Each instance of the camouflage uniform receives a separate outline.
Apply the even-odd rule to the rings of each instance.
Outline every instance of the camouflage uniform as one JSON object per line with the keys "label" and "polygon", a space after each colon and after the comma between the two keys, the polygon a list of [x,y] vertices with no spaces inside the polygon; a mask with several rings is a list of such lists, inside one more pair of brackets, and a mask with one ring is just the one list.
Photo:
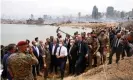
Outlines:
{"label": "camouflage uniform", "polygon": [[13,76],[13,80],[33,80],[32,67],[33,64],[37,64],[38,62],[38,61],[34,56],[33,58],[31,54],[17,53],[15,53],[13,54],[8,58],[7,62],[8,68],[11,72]]}
{"label": "camouflage uniform", "polygon": [[99,50],[100,45],[98,39],[94,40],[93,41],[91,47],[92,45],[92,53],[94,61],[94,66],[99,66],[100,64],[101,55],[100,54],[98,50]]}
{"label": "camouflage uniform", "polygon": [[49,50],[47,49],[45,49],[43,57],[45,61],[44,61],[46,64],[48,69],[50,66],[51,60],[51,56]]}
{"label": "camouflage uniform", "polygon": [[44,52],[43,59],[45,65],[46,63],[46,67],[44,67],[44,79],[46,79],[47,78],[50,67],[51,60],[51,56],[49,51],[50,50],[46,48],[45,47]]}
{"label": "camouflage uniform", "polygon": [[107,50],[107,45],[109,40],[107,36],[108,35],[101,36],[101,34],[98,38],[100,43],[100,49],[99,50],[101,54],[101,64],[105,63],[106,59],[106,54],[105,50]]}
{"label": "camouflage uniform", "polygon": [[88,54],[89,52],[88,57],[88,63],[90,68],[92,68],[92,60],[93,56],[92,47],[91,48],[92,44],[92,41],[93,43],[92,37],[87,37],[87,42],[89,50]]}

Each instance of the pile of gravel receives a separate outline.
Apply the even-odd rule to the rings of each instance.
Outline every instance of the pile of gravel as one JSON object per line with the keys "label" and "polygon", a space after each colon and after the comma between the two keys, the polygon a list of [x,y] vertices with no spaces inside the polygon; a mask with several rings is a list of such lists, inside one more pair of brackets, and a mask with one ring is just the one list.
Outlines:
{"label": "pile of gravel", "polygon": [[[87,72],[84,73],[77,77],[73,77],[73,75],[70,79],[70,77],[67,79],[76,80],[82,80],[80,79],[85,80],[133,80],[133,57],[128,57],[130,58],[125,58],[124,60],[120,60],[119,64],[114,63],[109,65],[105,64],[106,65],[102,65],[100,66],[87,71]],[[66,78],[65,80],[67,80]]]}

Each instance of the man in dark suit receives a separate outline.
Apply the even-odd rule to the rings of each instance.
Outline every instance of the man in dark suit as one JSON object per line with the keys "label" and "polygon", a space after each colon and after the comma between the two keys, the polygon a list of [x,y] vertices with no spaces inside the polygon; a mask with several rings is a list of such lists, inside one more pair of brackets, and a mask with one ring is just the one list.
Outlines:
{"label": "man in dark suit", "polygon": [[4,62],[2,62],[3,64],[3,69],[1,77],[6,80],[6,77],[8,80],[12,80],[12,77],[8,70],[7,65],[8,67],[7,62],[9,61],[7,61],[10,55],[14,54],[16,49],[16,45],[14,44],[9,44],[7,50],[8,48],[8,50],[7,54],[5,54],[2,61]]}
{"label": "man in dark suit", "polygon": [[79,35],[78,38],[78,42],[76,44],[78,47],[78,58],[76,62],[76,75],[78,75],[83,72],[84,72],[84,71],[86,67],[86,58],[85,58],[87,55],[88,48],[86,43],[82,40],[82,36]]}
{"label": "man in dark suit", "polygon": [[109,35],[109,36],[110,43],[111,45],[114,38],[116,33],[115,34],[115,30],[110,30]]}
{"label": "man in dark suit", "polygon": [[53,39],[53,43],[49,46],[51,46],[51,52],[50,50],[51,56],[51,62],[50,69],[52,74],[53,70],[54,68],[56,75],[57,73],[57,64],[58,66],[57,62],[56,53],[57,49],[59,46],[57,42],[57,39]]}
{"label": "man in dark suit", "polygon": [[64,41],[64,45],[66,46],[68,52],[69,52],[70,46],[70,35],[66,34],[66,37]]}
{"label": "man in dark suit", "polygon": [[112,57],[115,52],[116,54],[116,62],[117,64],[120,59],[120,54],[122,54],[123,50],[123,46],[121,36],[120,32],[119,34],[118,32],[115,38],[114,38],[112,43],[111,46],[112,50],[109,57],[109,64],[113,63],[112,62]]}
{"label": "man in dark suit", "polygon": [[[64,41],[64,45],[67,49],[68,54],[69,53],[70,45],[70,35],[68,34],[66,34],[66,37]],[[70,56],[67,56],[69,61],[69,67],[71,66],[71,60]],[[70,71],[71,68],[69,68],[69,74],[71,73],[71,69]]]}
{"label": "man in dark suit", "polygon": [[33,53],[37,59],[38,59],[39,63],[32,66],[33,67],[32,70],[33,68],[32,72],[35,79],[36,79],[37,75],[40,76],[41,76],[39,68],[40,62],[40,55],[41,57],[39,50],[38,46],[37,48],[37,43],[34,41],[32,41],[32,45],[34,45],[32,47]]}
{"label": "man in dark suit", "polygon": [[78,49],[77,45],[76,45],[74,40],[71,40],[70,43],[70,47],[68,55],[70,59],[69,60],[69,74],[72,74],[70,73],[75,74],[75,66],[77,58],[77,53]]}
{"label": "man in dark suit", "polygon": [[39,46],[38,47],[40,55],[39,54],[40,64],[40,71],[42,71],[42,70],[44,66],[43,67],[44,61],[43,60],[44,50],[44,46],[43,41],[39,41]]}

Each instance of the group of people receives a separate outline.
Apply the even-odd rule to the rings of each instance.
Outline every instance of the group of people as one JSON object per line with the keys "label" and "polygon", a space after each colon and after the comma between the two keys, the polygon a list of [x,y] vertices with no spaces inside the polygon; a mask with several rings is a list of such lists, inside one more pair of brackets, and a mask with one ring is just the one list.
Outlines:
{"label": "group of people", "polygon": [[[80,34],[77,32],[75,32],[72,38],[69,34],[66,34],[65,40],[64,38],[63,40],[61,33],[57,33],[57,39],[52,36],[49,37],[51,38],[47,38],[45,43],[42,41],[37,37],[31,43],[29,40],[23,41],[18,42],[18,44],[9,44],[7,47],[1,46],[1,55],[3,67],[2,77],[4,78],[8,78],[10,80],[37,80],[37,76],[44,76],[44,79],[46,80],[49,74],[60,74],[61,80],[63,80],[65,72],[66,62],[68,63],[69,67],[69,72],[68,70],[69,75],[73,75],[76,76],[81,74],[85,71],[86,67],[92,68],[95,67],[99,66],[106,63],[108,61],[108,64],[111,64],[114,53],[116,53],[116,63],[118,64],[120,59],[124,59],[125,56],[131,57],[133,54],[133,29],[126,29],[119,27],[114,28],[109,28],[105,27],[107,28],[97,28],[92,31],[93,32],[88,33],[84,32]],[[109,57],[107,58],[107,53],[109,53]],[[43,75],[39,73],[44,73]]]}

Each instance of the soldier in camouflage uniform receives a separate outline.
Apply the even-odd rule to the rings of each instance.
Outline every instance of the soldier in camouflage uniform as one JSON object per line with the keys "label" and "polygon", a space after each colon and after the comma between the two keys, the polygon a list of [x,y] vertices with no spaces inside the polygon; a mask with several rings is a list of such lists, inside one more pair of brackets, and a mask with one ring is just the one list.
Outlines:
{"label": "soldier in camouflage uniform", "polygon": [[101,55],[100,55],[99,51],[100,45],[96,34],[92,35],[92,41],[94,42],[91,43],[92,53],[93,57],[92,55],[92,59],[94,59],[94,67],[101,65],[100,64]]}
{"label": "soldier in camouflage uniform", "polygon": [[99,37],[98,35],[98,39],[100,43],[100,49],[99,49],[101,56],[101,64],[104,64],[106,60],[106,54],[105,50],[107,50],[107,45],[109,41],[109,39],[105,32],[106,31],[101,31]]}
{"label": "soldier in camouflage uniform", "polygon": [[18,52],[13,54],[8,58],[7,63],[8,70],[11,75],[13,80],[34,80],[32,73],[32,66],[33,64],[37,64],[38,62],[38,61],[32,52],[31,50],[31,54],[29,54],[25,53],[27,49],[27,43],[24,41],[20,41],[17,46],[18,46]]}
{"label": "soldier in camouflage uniform", "polygon": [[92,45],[93,39],[90,33],[88,33],[87,36],[87,42],[89,50],[88,58],[88,62],[89,68],[92,68],[92,58],[93,58]]}
{"label": "soldier in camouflage uniform", "polygon": [[46,80],[48,75],[48,73],[50,69],[51,57],[49,49],[49,47],[48,43],[45,43],[44,50],[43,60],[44,62],[44,80]]}

